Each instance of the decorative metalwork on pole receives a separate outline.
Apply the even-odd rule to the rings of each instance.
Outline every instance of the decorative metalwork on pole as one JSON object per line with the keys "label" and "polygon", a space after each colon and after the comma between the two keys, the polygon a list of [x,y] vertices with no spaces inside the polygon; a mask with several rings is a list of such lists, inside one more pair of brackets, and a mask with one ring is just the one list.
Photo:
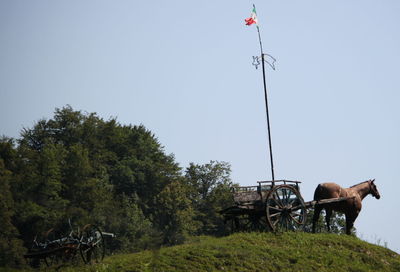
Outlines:
{"label": "decorative metalwork on pole", "polygon": [[[268,54],[264,53],[264,60],[273,70],[276,70],[275,63],[276,63],[276,59],[272,56]],[[252,56],[253,60],[252,65],[255,66],[256,69],[258,69],[258,67],[261,63],[261,56]],[[266,59],[265,57],[269,58],[270,59]]]}

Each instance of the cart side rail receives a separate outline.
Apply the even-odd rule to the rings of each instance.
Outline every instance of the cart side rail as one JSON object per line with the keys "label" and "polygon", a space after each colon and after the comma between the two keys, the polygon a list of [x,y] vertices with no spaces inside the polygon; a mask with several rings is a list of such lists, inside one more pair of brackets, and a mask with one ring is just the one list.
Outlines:
{"label": "cart side rail", "polygon": [[301,181],[297,181],[283,180],[276,180],[272,181],[257,181],[257,183],[261,184],[265,183],[270,184],[286,184],[290,185],[293,184],[297,186],[301,183]]}

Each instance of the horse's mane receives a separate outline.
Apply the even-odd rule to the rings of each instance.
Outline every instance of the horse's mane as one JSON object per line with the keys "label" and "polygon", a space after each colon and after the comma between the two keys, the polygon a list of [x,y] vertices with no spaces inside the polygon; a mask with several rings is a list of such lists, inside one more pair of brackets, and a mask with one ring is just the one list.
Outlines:
{"label": "horse's mane", "polygon": [[350,188],[352,188],[359,185],[370,181],[371,180],[366,180],[368,181],[364,181],[354,185],[350,186]]}

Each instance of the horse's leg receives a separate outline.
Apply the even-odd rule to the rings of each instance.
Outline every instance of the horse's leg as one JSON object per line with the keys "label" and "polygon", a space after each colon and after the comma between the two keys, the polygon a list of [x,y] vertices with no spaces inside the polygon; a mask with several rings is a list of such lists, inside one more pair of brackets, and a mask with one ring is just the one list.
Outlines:
{"label": "horse's leg", "polygon": [[330,231],[330,221],[332,213],[332,209],[328,208],[325,208],[326,214],[325,218],[327,226],[327,229],[329,233]]}
{"label": "horse's leg", "polygon": [[322,207],[320,205],[316,205],[314,209],[313,221],[312,228],[312,232],[315,233],[316,222],[318,221]]}
{"label": "horse's leg", "polygon": [[351,230],[358,215],[359,214],[345,214],[346,220],[346,233],[347,235],[351,235]]}
{"label": "horse's leg", "polygon": [[354,221],[346,215],[346,234],[349,235],[351,234],[351,228],[353,227],[354,223]]}

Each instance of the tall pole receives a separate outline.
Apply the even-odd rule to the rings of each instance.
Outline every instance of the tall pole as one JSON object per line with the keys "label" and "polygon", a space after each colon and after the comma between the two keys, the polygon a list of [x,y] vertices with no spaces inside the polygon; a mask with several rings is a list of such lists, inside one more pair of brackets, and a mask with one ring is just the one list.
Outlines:
{"label": "tall pole", "polygon": [[[274,171],[273,156],[272,149],[271,132],[270,128],[269,111],[268,104],[267,87],[266,83],[265,64],[263,49],[259,27],[257,24],[257,30],[259,39],[261,55],[261,59],[263,78],[263,83],[265,100],[266,114],[268,133],[268,140],[269,146],[270,162],[271,166],[272,182],[276,181],[275,180]],[[255,5],[253,4],[254,9],[255,9]]]}
{"label": "tall pole", "polygon": [[274,172],[273,156],[272,149],[271,132],[270,128],[269,113],[268,103],[267,92],[266,79],[265,72],[264,55],[263,52],[261,56],[262,62],[263,81],[264,89],[265,102],[266,110],[267,125],[268,131],[269,148],[270,158],[271,170],[272,178],[273,183],[275,179]]}

